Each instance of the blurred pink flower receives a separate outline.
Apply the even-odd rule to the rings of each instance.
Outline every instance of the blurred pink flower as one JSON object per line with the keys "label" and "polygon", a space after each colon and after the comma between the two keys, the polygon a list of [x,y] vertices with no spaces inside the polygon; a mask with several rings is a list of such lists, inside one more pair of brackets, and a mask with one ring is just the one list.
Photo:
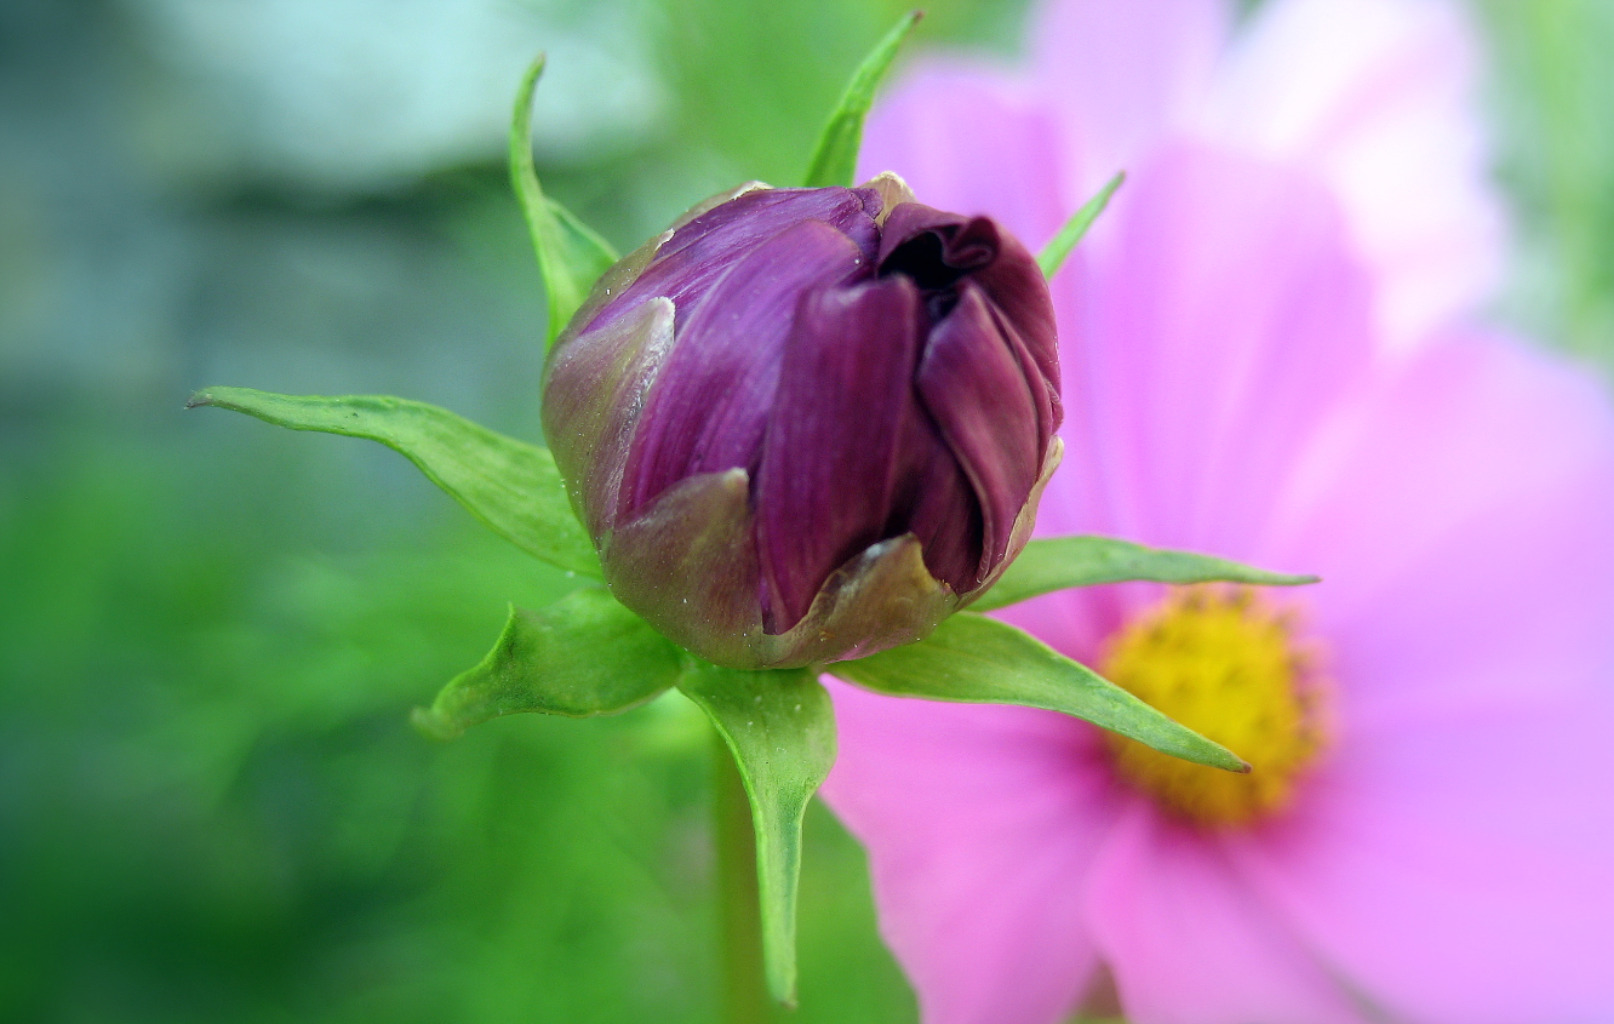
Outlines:
{"label": "blurred pink flower", "polygon": [[[1376,313],[1386,345],[1405,345],[1487,298],[1497,279],[1504,250],[1503,212],[1487,179],[1489,155],[1480,123],[1472,111],[1479,60],[1478,42],[1460,7],[1446,0],[1270,0],[1247,24],[1235,26],[1232,0],[1071,0],[1043,3],[1033,14],[1027,37],[1032,58],[1026,71],[992,68],[973,56],[923,61],[883,101],[869,125],[862,163],[867,168],[899,170],[920,193],[952,208],[994,198],[994,214],[1031,245],[1051,236],[1065,217],[1118,170],[1131,170],[1160,146],[1189,139],[1285,162],[1316,177],[1343,205],[1349,244],[1366,259],[1376,278]],[[1006,181],[1024,192],[1002,200]]]}
{"label": "blurred pink flower", "polygon": [[[1614,1017],[1614,594],[1614,413],[1597,383],[1543,353],[1455,323],[1467,306],[1433,302],[1399,349],[1378,342],[1393,326],[1383,301],[1398,272],[1363,243],[1362,202],[1299,153],[1264,152],[1214,134],[1157,132],[1143,142],[1104,136],[1125,158],[1133,180],[1056,283],[1067,380],[1066,461],[1043,500],[1042,534],[1097,532],[1324,575],[1320,586],[1259,596],[1256,606],[1277,609],[1316,699],[1321,746],[1295,774],[1291,791],[1247,819],[1198,823],[1122,762],[1101,732],[1066,717],[1028,710],[896,700],[834,685],[843,752],[825,791],[831,805],[868,848],[882,930],[916,988],[926,1024],[1054,1024],[1110,982],[1135,1024],[1322,1024],[1397,1021],[1463,1024],[1594,1024]],[[917,80],[946,84],[948,119],[907,102],[914,79],[871,125],[870,165],[897,170],[948,207],[990,209],[1032,240],[1052,232],[1077,180],[1046,128],[1074,123],[1026,91],[1020,117],[1001,117],[1004,79],[930,69]],[[1127,585],[1050,595],[1007,615],[1074,658],[1102,665],[1172,606],[1157,587]],[[1063,44],[1070,61],[1111,54],[1110,94],[1125,97],[1126,66],[1162,85],[1176,62],[1125,62],[1092,30]],[[1272,3],[1254,38],[1330,5],[1323,0]],[[1355,0],[1349,6],[1452,24],[1444,6]],[[1087,9],[1043,14],[1043,26],[1104,21]],[[1062,48],[1050,27],[1037,38],[1046,52]],[[1251,59],[1251,42],[1217,65]],[[1163,7],[1133,0],[1108,11]]]}

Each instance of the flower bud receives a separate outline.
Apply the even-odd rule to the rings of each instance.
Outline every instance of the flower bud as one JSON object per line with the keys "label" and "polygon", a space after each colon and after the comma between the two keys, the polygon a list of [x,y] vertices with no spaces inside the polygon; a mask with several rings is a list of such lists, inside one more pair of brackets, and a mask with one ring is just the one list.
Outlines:
{"label": "flower bud", "polygon": [[924,638],[946,616],[989,586],[1025,545],[1042,485],[1058,460],[1061,410],[1054,317],[1045,282],[1028,250],[990,219],[949,214],[918,204],[899,178],[884,175],[860,188],[773,189],[755,184],[703,204],[606,273],[553,348],[544,383],[543,427],[575,506],[600,552],[606,581],[620,600],[682,646],[717,664],[740,668],[789,667],[841,660]]}

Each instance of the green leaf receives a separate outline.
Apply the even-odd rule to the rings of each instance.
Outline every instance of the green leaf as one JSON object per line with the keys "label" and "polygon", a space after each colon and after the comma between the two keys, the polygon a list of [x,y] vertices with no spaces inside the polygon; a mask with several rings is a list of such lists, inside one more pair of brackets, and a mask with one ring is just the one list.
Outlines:
{"label": "green leaf", "polygon": [[756,835],[765,967],[770,993],[783,1004],[794,1005],[796,976],[795,952],[797,888],[799,879],[802,820],[808,801],[829,773],[835,759],[835,725],[829,696],[810,669],[759,671],[730,670],[698,662],[681,679],[678,687],[707,713],[735,758],[751,807]]}
{"label": "green leaf", "polygon": [[416,708],[412,719],[421,730],[441,739],[455,738],[470,726],[504,715],[530,712],[576,717],[616,714],[647,702],[676,683],[682,669],[683,653],[600,587],[584,587],[538,612],[512,607],[509,621],[494,647],[481,663],[447,683],[430,708]]}
{"label": "green leaf", "polygon": [[524,76],[514,109],[509,139],[509,159],[512,184],[530,230],[548,301],[548,324],[545,345],[551,344],[586,298],[593,283],[619,258],[611,246],[560,204],[544,195],[537,177],[532,152],[531,112],[535,88],[545,66],[545,57],[540,54]]}
{"label": "green leaf", "polygon": [[857,68],[821,134],[809,164],[804,183],[807,187],[851,186],[854,179],[865,118],[871,108],[875,91],[889,70],[902,43],[924,13],[916,10],[905,15],[887,34]]}
{"label": "green leaf", "polygon": [[971,612],[961,612],[946,620],[926,641],[891,649],[864,659],[831,664],[828,670],[863,687],[883,694],[967,703],[1015,704],[1070,714],[1187,761],[1245,773],[1250,767],[1223,747],[1181,725],[1119,687],[1011,625]]}
{"label": "green leaf", "polygon": [[495,433],[436,406],[389,396],[287,396],[243,388],[217,387],[196,392],[186,407],[214,406],[241,412],[289,429],[318,431],[375,440],[401,453],[487,526],[533,556],[566,570],[599,579],[601,569],[591,543],[572,511],[550,451]]}
{"label": "green leaf", "polygon": [[1120,172],[1109,180],[1096,195],[1075,212],[1036,258],[1045,278],[1051,278],[1080,241],[1106,207],[1112,196],[1125,180],[1125,172]]}
{"label": "green leaf", "polygon": [[1295,586],[1318,582],[1318,576],[1274,573],[1224,559],[1181,551],[1151,548],[1126,541],[1096,536],[1075,536],[1031,541],[994,586],[971,605],[974,611],[993,610],[1051,592],[1069,588],[1134,581],[1179,584],[1226,582],[1268,586]]}

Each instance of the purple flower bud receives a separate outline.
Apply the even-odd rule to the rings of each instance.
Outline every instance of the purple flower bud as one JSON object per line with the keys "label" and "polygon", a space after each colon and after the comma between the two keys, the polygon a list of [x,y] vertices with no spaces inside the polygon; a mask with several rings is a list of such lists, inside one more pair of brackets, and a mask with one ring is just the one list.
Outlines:
{"label": "purple flower bud", "polygon": [[704,204],[605,274],[553,350],[544,382],[543,426],[573,502],[600,551],[606,580],[620,600],[680,644],[717,664],[744,668],[797,666],[855,657],[925,637],[939,621],[991,584],[1025,544],[1043,483],[1058,461],[1061,410],[1054,316],[1046,286],[1032,255],[990,219],[944,213],[919,204],[898,178],[885,175],[861,188],[771,189],[754,184]]}

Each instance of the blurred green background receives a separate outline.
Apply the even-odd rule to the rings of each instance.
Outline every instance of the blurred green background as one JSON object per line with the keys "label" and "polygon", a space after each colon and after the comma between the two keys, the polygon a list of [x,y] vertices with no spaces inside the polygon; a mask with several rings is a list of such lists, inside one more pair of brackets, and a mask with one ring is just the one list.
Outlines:
{"label": "blurred green background", "polygon": [[[447,745],[417,737],[406,712],[490,646],[509,600],[535,606],[563,592],[565,581],[489,536],[398,457],[369,443],[278,431],[241,417],[180,411],[190,389],[220,382],[291,392],[392,392],[436,402],[515,435],[535,437],[543,297],[499,153],[507,108],[522,66],[540,48],[552,57],[538,109],[540,172],[550,190],[626,249],[695,199],[752,176],[789,184],[848,69],[908,3],[857,0],[8,0],[0,6],[0,1021],[299,1021],[711,1021],[716,1000],[706,737],[696,714],[673,697],[614,721],[500,720]],[[1520,249],[1496,316],[1611,369],[1614,359],[1614,6],[1603,0],[1476,0],[1495,58],[1486,96],[1499,139],[1498,173],[1516,208]],[[800,1022],[909,1022],[914,1000],[876,936],[860,850],[817,806],[808,817]],[[1024,3],[931,2],[919,43],[1014,51]]]}

